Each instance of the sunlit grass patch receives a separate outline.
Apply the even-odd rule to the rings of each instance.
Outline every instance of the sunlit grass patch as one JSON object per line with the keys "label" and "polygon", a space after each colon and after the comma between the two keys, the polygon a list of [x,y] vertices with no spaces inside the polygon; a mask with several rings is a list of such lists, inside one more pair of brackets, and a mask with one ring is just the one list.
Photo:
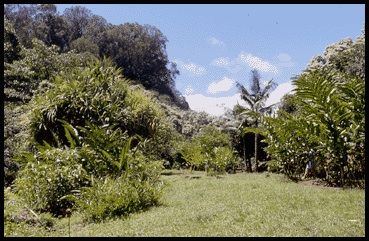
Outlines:
{"label": "sunlit grass patch", "polygon": [[[242,173],[230,175],[223,175],[219,178],[212,176],[207,176],[202,172],[181,172],[175,171],[176,175],[163,175],[162,179],[167,182],[160,206],[153,207],[143,212],[132,214],[125,218],[108,220],[102,223],[82,223],[78,214],[71,217],[71,236],[78,236],[364,236],[365,210],[364,190],[354,189],[344,189],[302,185],[286,180],[282,175],[250,174]],[[46,235],[55,236],[68,236],[67,220],[61,219],[55,226],[56,231],[47,233]],[[194,180],[193,176],[200,177]]]}

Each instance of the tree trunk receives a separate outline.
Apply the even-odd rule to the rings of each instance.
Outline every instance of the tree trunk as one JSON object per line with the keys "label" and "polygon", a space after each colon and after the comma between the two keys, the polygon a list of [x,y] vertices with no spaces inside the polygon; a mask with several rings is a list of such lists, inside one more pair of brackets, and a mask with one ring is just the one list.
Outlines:
{"label": "tree trunk", "polygon": [[246,159],[246,152],[245,148],[246,150],[245,143],[245,138],[243,138],[243,157],[247,173],[248,172],[252,172],[251,161]]}
{"label": "tree trunk", "polygon": [[258,134],[255,133],[255,172],[258,172],[258,154],[257,156],[258,152]]}
{"label": "tree trunk", "polygon": [[243,138],[242,142],[243,140],[243,158],[246,170],[247,172],[248,170],[248,166],[246,158],[245,147],[245,143]]}

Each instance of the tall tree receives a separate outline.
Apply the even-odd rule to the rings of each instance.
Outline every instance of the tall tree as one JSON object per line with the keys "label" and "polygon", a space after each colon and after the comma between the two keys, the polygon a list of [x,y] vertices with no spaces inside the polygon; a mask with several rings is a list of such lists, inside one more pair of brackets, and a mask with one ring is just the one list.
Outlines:
{"label": "tall tree", "polygon": [[30,5],[22,4],[4,4],[4,17],[9,20],[12,24],[19,41],[22,45],[28,48],[32,46],[32,38],[34,38],[33,24],[35,15],[37,11],[37,8],[35,4],[28,4]]}
{"label": "tall tree", "polygon": [[21,47],[16,34],[13,26],[11,22],[4,16],[4,63],[11,63],[15,60],[19,59],[20,55]]}
{"label": "tall tree", "polygon": [[68,26],[69,36],[69,42],[71,42],[81,37],[86,34],[87,27],[92,17],[92,12],[88,9],[84,7],[78,6],[74,6],[66,9],[63,14],[63,18],[64,18]]}
{"label": "tall tree", "polygon": [[[332,72],[339,72],[348,74],[352,76],[355,76],[361,79],[365,79],[365,28],[359,37],[354,41],[350,38],[346,38],[328,46],[325,50],[323,54],[317,56],[312,59],[304,72],[311,72],[315,70],[322,70]],[[343,82],[347,81],[346,79],[342,79],[338,82]]]}
{"label": "tall tree", "polygon": [[167,39],[159,29],[150,25],[141,25],[137,23],[124,23],[126,24],[116,25],[111,27],[106,30],[99,44],[100,55],[105,55],[110,57],[118,66],[122,68],[125,76],[141,84],[146,88],[155,90],[162,94],[168,95],[170,99],[184,109],[188,109],[188,105],[175,89],[174,84],[174,79],[179,72],[174,64],[169,61],[166,51],[166,45]]}
{"label": "tall tree", "polygon": [[56,6],[53,4],[6,4],[4,7],[4,16],[13,24],[15,31],[20,43],[27,48],[32,48],[32,39],[37,38],[41,40],[49,46],[56,45],[64,50],[68,43],[67,32],[67,26],[64,20],[57,12]]}
{"label": "tall tree", "polygon": [[[260,117],[265,114],[271,113],[275,104],[267,106],[265,106],[265,102],[269,97],[270,92],[275,88],[277,84],[273,80],[269,80],[263,88],[259,73],[255,68],[251,72],[251,86],[250,91],[245,88],[241,83],[237,82],[237,86],[240,91],[241,97],[249,106],[242,106],[238,105],[236,109],[239,109],[235,112],[237,112],[244,117],[244,119],[242,127],[248,126],[248,123],[252,122],[253,128],[243,128],[243,133],[253,132],[255,136],[254,141],[254,149],[255,167],[255,171],[258,172],[258,139],[260,132],[258,129],[260,121]],[[250,163],[248,168],[251,169]]]}

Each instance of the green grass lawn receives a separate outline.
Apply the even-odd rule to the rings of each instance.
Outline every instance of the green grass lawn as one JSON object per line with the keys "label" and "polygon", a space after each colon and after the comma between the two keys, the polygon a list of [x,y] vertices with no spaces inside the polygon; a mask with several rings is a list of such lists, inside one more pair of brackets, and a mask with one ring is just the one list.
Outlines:
{"label": "green grass lawn", "polygon": [[[162,175],[167,184],[165,188],[161,206],[153,207],[144,212],[132,214],[128,217],[105,221],[104,223],[84,223],[78,213],[71,216],[71,236],[365,236],[365,201],[364,190],[331,188],[319,186],[290,182],[281,175],[273,174],[255,174],[241,173],[217,177],[213,176],[205,176],[203,172],[196,172],[192,173],[173,171],[173,175]],[[55,231],[47,231],[42,228],[38,228],[33,230],[28,228],[16,229],[11,235],[18,236],[68,236],[68,218],[56,220]]]}

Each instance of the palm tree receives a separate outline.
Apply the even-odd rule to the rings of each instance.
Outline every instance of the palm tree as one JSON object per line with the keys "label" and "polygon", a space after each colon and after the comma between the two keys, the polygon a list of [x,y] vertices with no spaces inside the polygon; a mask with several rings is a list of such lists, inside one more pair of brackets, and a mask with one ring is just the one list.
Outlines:
{"label": "palm tree", "polygon": [[[275,104],[267,106],[265,106],[265,102],[269,97],[270,92],[275,88],[277,84],[272,80],[270,80],[266,83],[264,88],[261,87],[261,83],[260,76],[259,72],[254,68],[251,72],[251,91],[249,91],[241,84],[237,81],[237,86],[240,91],[241,97],[248,105],[248,107],[243,107],[238,104],[238,113],[243,116],[244,122],[240,125],[243,127],[250,119],[253,124],[254,128],[243,128],[244,132],[253,132],[255,135],[255,149],[254,153],[255,161],[255,171],[258,172],[258,157],[257,153],[258,147],[258,137],[260,133],[258,129],[260,121],[260,117],[265,114],[271,114],[272,111]],[[249,164],[249,168],[251,171],[251,167]]]}

